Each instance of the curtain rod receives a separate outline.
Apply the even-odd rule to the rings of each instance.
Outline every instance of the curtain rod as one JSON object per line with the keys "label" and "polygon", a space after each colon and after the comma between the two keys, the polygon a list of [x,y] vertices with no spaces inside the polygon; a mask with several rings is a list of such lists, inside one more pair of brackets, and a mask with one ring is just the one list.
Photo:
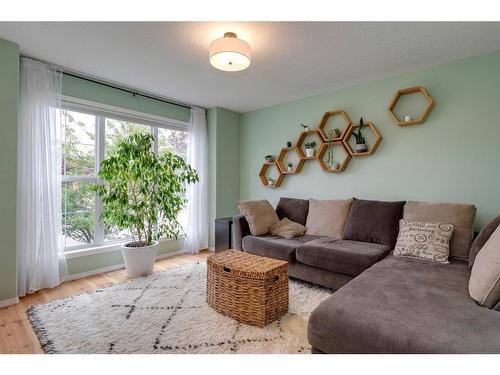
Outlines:
{"label": "curtain rod", "polygon": [[118,90],[131,94],[135,97],[136,96],[140,96],[149,99],[177,106],[189,109],[191,109],[191,106],[186,105],[163,99],[145,94],[139,93],[141,92],[134,91],[110,84],[102,82],[89,78],[63,71],[63,74],[69,76],[97,84]]}

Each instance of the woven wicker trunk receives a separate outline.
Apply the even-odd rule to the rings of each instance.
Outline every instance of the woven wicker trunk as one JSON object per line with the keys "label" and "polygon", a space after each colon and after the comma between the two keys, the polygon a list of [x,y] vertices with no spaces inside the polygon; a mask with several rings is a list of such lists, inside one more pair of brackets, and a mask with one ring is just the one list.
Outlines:
{"label": "woven wicker trunk", "polygon": [[220,313],[231,317],[240,322],[259,327],[263,327],[277,319],[288,311],[288,263],[286,262],[233,250],[229,250],[207,257],[207,301],[210,306]]}

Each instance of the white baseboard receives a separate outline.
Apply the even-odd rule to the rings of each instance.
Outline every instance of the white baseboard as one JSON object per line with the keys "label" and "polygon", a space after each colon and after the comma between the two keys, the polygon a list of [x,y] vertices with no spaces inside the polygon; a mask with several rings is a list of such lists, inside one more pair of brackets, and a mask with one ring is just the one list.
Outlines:
{"label": "white baseboard", "polygon": [[[105,267],[84,272],[69,275],[65,281],[70,281],[86,277],[93,276],[98,274],[110,272],[125,268],[124,263],[114,265]],[[182,249],[177,251],[169,252],[157,255],[156,260],[162,259],[185,253]]]}
{"label": "white baseboard", "polygon": [[19,301],[19,297],[15,297],[10,299],[0,301],[0,308],[6,307],[17,304]]}

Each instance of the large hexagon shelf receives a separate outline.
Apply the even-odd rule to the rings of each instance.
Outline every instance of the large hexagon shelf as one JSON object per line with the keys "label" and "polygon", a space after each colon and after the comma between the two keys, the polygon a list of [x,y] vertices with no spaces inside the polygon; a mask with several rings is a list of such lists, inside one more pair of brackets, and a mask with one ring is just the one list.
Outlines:
{"label": "large hexagon shelf", "polygon": [[[351,121],[347,113],[343,110],[337,110],[333,111],[325,112],[320,122],[318,129],[320,135],[325,142],[329,141],[338,141],[342,140],[344,136],[347,131]],[[329,129],[328,128],[329,123],[333,123],[334,122],[340,122],[339,131],[341,133],[336,136],[330,137],[328,132],[333,132],[333,128]]]}
{"label": "large hexagon shelf", "polygon": [[318,152],[315,152],[315,155],[311,157],[307,157],[303,146],[306,142],[307,139],[316,141],[316,151],[318,150],[318,146],[320,147],[324,143],[322,137],[317,129],[312,129],[314,130],[310,130],[302,132],[297,140],[296,149],[302,160],[308,160],[317,159]]}
{"label": "large hexagon shelf", "polygon": [[[287,174],[293,174],[300,173],[304,164],[304,160],[301,157],[296,147],[289,147],[285,148],[282,148],[276,161],[277,166],[280,170],[282,174],[286,175]],[[288,162],[293,164],[291,168],[288,166]]]}
{"label": "large hexagon shelf", "polygon": [[[388,107],[388,111],[390,115],[396,124],[401,127],[415,125],[424,123],[434,106],[434,101],[425,88],[420,86],[413,87],[397,90]],[[425,108],[415,119],[411,119],[407,121],[403,118],[402,120],[398,115],[396,109],[398,103],[403,96],[408,95],[412,95],[414,94],[421,95],[425,99],[426,103]]]}
{"label": "large hexagon shelf", "polygon": [[[260,169],[259,176],[263,185],[270,188],[276,188],[280,187],[282,183],[285,176],[278,167],[276,162],[265,162]],[[276,177],[274,180],[274,184],[269,184],[268,179],[273,171],[275,170]]]}
{"label": "large hexagon shelf", "polygon": [[[343,172],[346,168],[351,158],[349,151],[345,147],[342,141],[335,141],[322,144],[318,154],[318,159],[321,167],[325,172],[334,173],[338,173]],[[339,163],[337,167],[332,167],[333,162]],[[329,150],[333,151],[333,155],[329,154]],[[328,160],[328,159],[333,156],[333,160]]]}
{"label": "large hexagon shelf", "polygon": [[355,157],[372,155],[376,150],[382,139],[382,137],[378,131],[373,123],[369,122],[365,122],[364,130],[370,130],[373,135],[373,139],[370,146],[369,145],[368,151],[364,152],[358,152],[354,151],[350,143],[350,141],[353,131],[359,127],[358,125],[351,124],[342,142],[348,151],[350,155]]}

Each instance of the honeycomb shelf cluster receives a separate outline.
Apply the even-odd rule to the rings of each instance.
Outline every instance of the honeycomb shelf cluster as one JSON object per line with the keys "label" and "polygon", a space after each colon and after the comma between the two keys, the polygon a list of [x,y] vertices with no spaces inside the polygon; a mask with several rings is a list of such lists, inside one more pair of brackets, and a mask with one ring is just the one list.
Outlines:
{"label": "honeycomb shelf cluster", "polygon": [[[281,186],[286,175],[296,174],[300,173],[306,161],[311,160],[316,160],[324,171],[330,173],[340,173],[344,171],[352,158],[371,155],[375,152],[382,139],[382,137],[373,123],[366,121],[363,131],[372,133],[373,139],[368,146],[368,150],[363,152],[356,152],[351,144],[351,140],[353,133],[359,126],[352,123],[346,111],[340,109],[324,113],[317,128],[301,132],[295,144],[290,147],[286,147],[281,149],[276,160],[265,162],[260,169],[259,176],[264,186],[271,188],[277,188]],[[316,151],[314,156],[308,156],[305,148],[305,144],[312,141],[316,143]],[[332,129],[328,129],[328,124],[333,120],[339,121],[342,125],[337,127],[336,133]],[[277,178],[269,181],[268,176],[274,171]],[[293,160],[290,165],[286,161]],[[334,156],[335,160],[328,160],[333,158]]]}

